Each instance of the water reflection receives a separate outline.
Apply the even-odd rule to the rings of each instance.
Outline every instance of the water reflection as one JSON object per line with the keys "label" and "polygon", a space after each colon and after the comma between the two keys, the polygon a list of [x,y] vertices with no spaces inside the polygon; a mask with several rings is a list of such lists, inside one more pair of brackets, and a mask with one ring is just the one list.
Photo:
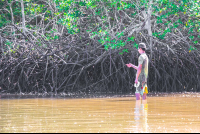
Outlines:
{"label": "water reflection", "polygon": [[135,124],[133,128],[133,131],[137,133],[147,133],[148,131],[148,121],[147,123],[148,117],[148,107],[147,100],[137,100],[135,104],[135,109],[134,116]]}
{"label": "water reflection", "polygon": [[200,132],[200,99],[197,97],[184,97],[148,97],[146,101],[141,100],[137,101],[132,97],[125,97],[123,98],[104,98],[82,99],[10,99],[0,100],[0,132],[4,133],[17,132],[17,133],[24,132],[54,133],[61,132],[74,132],[78,133],[81,132],[88,133],[92,132],[96,133],[101,132],[101,133],[130,132],[144,133],[151,132]]}

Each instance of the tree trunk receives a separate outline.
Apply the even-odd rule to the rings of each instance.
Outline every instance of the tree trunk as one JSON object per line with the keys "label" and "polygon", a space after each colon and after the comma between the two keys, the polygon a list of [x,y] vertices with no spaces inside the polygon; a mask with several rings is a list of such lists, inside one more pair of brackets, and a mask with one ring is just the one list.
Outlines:
{"label": "tree trunk", "polygon": [[21,5],[22,19],[22,26],[24,35],[26,35],[25,32],[26,34],[25,30],[26,31],[25,23],[25,19],[24,6],[23,0],[21,0]]}
{"label": "tree trunk", "polygon": [[152,0],[150,0],[149,5],[148,11],[148,15],[146,16],[148,16],[147,20],[148,18],[147,22],[147,26],[148,32],[150,39],[149,48],[150,46],[150,61],[152,58],[152,36],[151,23],[151,17],[152,9],[151,4],[152,6]]}
{"label": "tree trunk", "polygon": [[[11,21],[12,25],[14,25],[14,17],[12,7],[12,1],[10,5]],[[13,27],[11,28],[11,32],[13,35],[13,39],[15,42],[15,36],[16,38],[15,33],[15,28]]]}

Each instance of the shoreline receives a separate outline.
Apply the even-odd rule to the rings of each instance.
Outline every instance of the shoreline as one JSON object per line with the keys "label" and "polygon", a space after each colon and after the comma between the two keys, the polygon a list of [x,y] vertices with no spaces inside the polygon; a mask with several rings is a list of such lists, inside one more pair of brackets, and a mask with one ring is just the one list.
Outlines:
{"label": "shoreline", "polygon": [[[75,94],[71,93],[73,94],[0,94],[0,99],[35,99],[39,98],[50,99],[63,99],[61,98],[70,99],[78,99],[101,98],[113,98],[130,97],[135,97],[135,95],[134,93],[124,94],[119,94],[109,93],[105,94],[101,93],[93,94]],[[189,97],[188,95],[195,97],[200,97],[200,92],[177,92],[165,93],[159,92],[155,93],[156,92],[147,94],[147,97],[167,97],[172,96],[185,97]]]}

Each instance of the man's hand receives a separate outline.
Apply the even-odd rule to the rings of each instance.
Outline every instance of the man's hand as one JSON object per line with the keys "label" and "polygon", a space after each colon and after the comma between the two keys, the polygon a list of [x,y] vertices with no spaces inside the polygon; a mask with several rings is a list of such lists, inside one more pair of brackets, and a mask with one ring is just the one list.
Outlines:
{"label": "man's hand", "polygon": [[135,79],[135,83],[138,84],[138,79]]}
{"label": "man's hand", "polygon": [[128,65],[126,66],[130,68],[131,67],[131,63],[125,65]]}
{"label": "man's hand", "polygon": [[138,67],[130,63],[125,65],[128,65],[126,66],[130,68],[131,67],[132,67],[137,70],[138,68]]}

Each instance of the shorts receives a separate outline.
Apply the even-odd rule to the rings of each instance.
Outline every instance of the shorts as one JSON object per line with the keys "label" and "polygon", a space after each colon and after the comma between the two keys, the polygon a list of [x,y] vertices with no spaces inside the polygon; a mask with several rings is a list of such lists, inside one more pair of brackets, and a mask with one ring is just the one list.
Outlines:
{"label": "shorts", "polygon": [[[145,86],[146,86],[148,85],[144,82],[140,82],[140,84],[137,88],[136,86],[136,92],[134,93],[140,93],[140,94],[142,97],[144,92]],[[142,84],[143,83],[145,84]]]}

